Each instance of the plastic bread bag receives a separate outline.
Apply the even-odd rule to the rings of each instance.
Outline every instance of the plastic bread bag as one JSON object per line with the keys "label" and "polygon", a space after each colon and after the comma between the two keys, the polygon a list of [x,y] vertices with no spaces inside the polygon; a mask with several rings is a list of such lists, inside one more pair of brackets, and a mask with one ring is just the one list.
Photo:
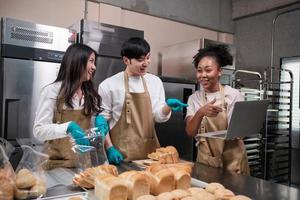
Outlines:
{"label": "plastic bread bag", "polygon": [[[73,145],[72,150],[78,155],[79,163],[79,167],[81,170],[85,170],[85,169],[103,164],[108,164],[108,161],[104,145],[105,136],[102,135],[100,131],[96,128],[93,128],[86,131],[87,136],[81,139],[77,139],[76,142],[78,143],[73,142]],[[78,145],[81,143],[80,140],[87,140],[89,141],[89,145]]]}
{"label": "plastic bread bag", "polygon": [[0,199],[3,200],[12,200],[14,197],[15,178],[15,174],[13,169],[9,161],[9,156],[14,150],[13,146],[5,140],[1,138],[0,139]]}
{"label": "plastic bread bag", "polygon": [[48,155],[40,152],[27,145],[20,145],[23,151],[23,155],[21,160],[16,170],[16,185],[15,196],[17,199],[36,198],[41,197],[45,194],[47,190],[46,185],[46,181],[42,167],[43,163],[48,159]]}

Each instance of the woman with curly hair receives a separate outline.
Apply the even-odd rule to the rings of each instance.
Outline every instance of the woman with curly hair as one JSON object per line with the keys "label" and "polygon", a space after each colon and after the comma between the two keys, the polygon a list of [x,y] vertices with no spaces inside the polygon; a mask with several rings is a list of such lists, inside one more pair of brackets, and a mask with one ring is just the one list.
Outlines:
{"label": "woman with curly hair", "polygon": [[201,89],[189,97],[186,118],[186,131],[189,136],[196,136],[198,147],[197,161],[204,164],[215,167],[220,167],[238,173],[249,175],[249,167],[244,143],[242,139],[238,138],[231,140],[226,140],[211,138],[200,137],[202,133],[227,129],[235,102],[244,100],[243,95],[237,90],[229,86],[224,86],[220,84],[219,80],[222,73],[222,67],[232,64],[233,59],[225,45],[215,45],[203,49],[199,49],[197,54],[193,57],[194,59],[193,63],[196,69],[196,73],[197,81],[201,84]]}

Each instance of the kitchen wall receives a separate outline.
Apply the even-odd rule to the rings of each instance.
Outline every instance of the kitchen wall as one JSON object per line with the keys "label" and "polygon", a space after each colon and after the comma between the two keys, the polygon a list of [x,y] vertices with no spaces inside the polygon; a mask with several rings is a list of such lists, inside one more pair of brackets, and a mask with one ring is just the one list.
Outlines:
{"label": "kitchen wall", "polygon": [[101,2],[113,5],[129,10],[146,14],[184,23],[219,31],[233,33],[234,24],[231,18],[231,0],[183,0],[185,1],[179,0],[158,0],[116,0],[92,0],[97,2]]}
{"label": "kitchen wall", "polygon": [[[265,13],[253,15],[253,16],[241,18],[235,21],[235,43],[237,50],[236,68],[258,71],[262,72],[264,68],[271,65],[271,43],[272,21],[280,12],[291,10],[296,8],[300,8],[300,2],[287,7],[270,11]],[[279,16],[275,25],[274,56],[274,65],[279,66],[281,57],[300,56],[300,26],[299,22],[300,14],[300,10]]]}
{"label": "kitchen wall", "polygon": [[[215,31],[166,19],[127,10],[114,6],[102,3],[98,4],[99,3],[88,2],[88,19],[105,23],[137,29],[144,30],[145,37],[151,45],[152,61],[149,71],[157,75],[158,54],[161,49],[166,46],[187,41],[198,39],[202,37],[227,43],[233,43],[233,35],[227,33]],[[54,0],[50,1],[46,0],[28,0],[24,1],[20,0],[0,0],[0,15],[3,16],[10,17],[38,23],[63,27],[67,27],[84,17],[84,0]]]}

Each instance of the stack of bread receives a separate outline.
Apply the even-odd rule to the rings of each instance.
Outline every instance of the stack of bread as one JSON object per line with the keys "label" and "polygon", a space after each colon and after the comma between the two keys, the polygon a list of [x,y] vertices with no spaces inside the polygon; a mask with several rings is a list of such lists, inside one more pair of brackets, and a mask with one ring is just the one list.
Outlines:
{"label": "stack of bread", "polygon": [[91,189],[95,187],[95,177],[97,177],[97,175],[106,174],[110,174],[114,176],[118,176],[118,172],[116,167],[113,165],[98,165],[100,166],[89,168],[88,168],[83,172],[74,176],[73,181],[74,184],[84,188]]}
{"label": "stack of bread", "polygon": [[175,189],[185,189],[189,188],[191,184],[191,180],[190,173],[189,173],[185,170],[181,168],[176,167],[175,165],[169,166],[161,164],[153,164],[148,167],[147,167],[145,171],[145,175],[147,175],[149,183],[150,183],[150,193],[156,195],[158,195],[165,192],[169,192]]}
{"label": "stack of bread", "polygon": [[235,196],[231,191],[224,188],[225,187],[218,183],[209,183],[205,189],[196,187],[191,187],[185,190],[181,189],[176,189],[172,191],[162,193],[156,196],[152,195],[145,195],[141,196],[136,200],[252,200],[246,196],[240,195]]}
{"label": "stack of bread", "polygon": [[18,199],[25,199],[31,197],[29,198],[39,197],[46,193],[46,187],[45,183],[41,178],[37,177],[29,170],[24,168],[24,169],[19,170],[16,176],[16,180],[15,197]]}
{"label": "stack of bread", "polygon": [[162,164],[173,163],[178,163],[179,159],[179,155],[178,152],[175,147],[171,146],[166,146],[168,147],[157,148],[155,152],[148,154],[148,158],[152,159],[153,160],[157,161]]}
{"label": "stack of bread", "polygon": [[128,171],[121,174],[117,177],[110,174],[105,174],[97,175],[95,179],[95,195],[97,199],[102,200],[136,200],[140,196],[146,195],[150,193],[150,186],[145,175],[141,172],[132,170],[133,171]]}

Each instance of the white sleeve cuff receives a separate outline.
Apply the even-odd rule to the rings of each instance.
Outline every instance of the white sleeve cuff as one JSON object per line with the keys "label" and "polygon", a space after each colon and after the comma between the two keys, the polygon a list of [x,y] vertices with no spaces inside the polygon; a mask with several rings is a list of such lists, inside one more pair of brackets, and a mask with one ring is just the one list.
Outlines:
{"label": "white sleeve cuff", "polygon": [[67,136],[68,135],[67,130],[68,127],[71,122],[70,120],[70,122],[62,123],[63,124],[58,124],[55,128],[56,139],[57,138],[63,138]]}

